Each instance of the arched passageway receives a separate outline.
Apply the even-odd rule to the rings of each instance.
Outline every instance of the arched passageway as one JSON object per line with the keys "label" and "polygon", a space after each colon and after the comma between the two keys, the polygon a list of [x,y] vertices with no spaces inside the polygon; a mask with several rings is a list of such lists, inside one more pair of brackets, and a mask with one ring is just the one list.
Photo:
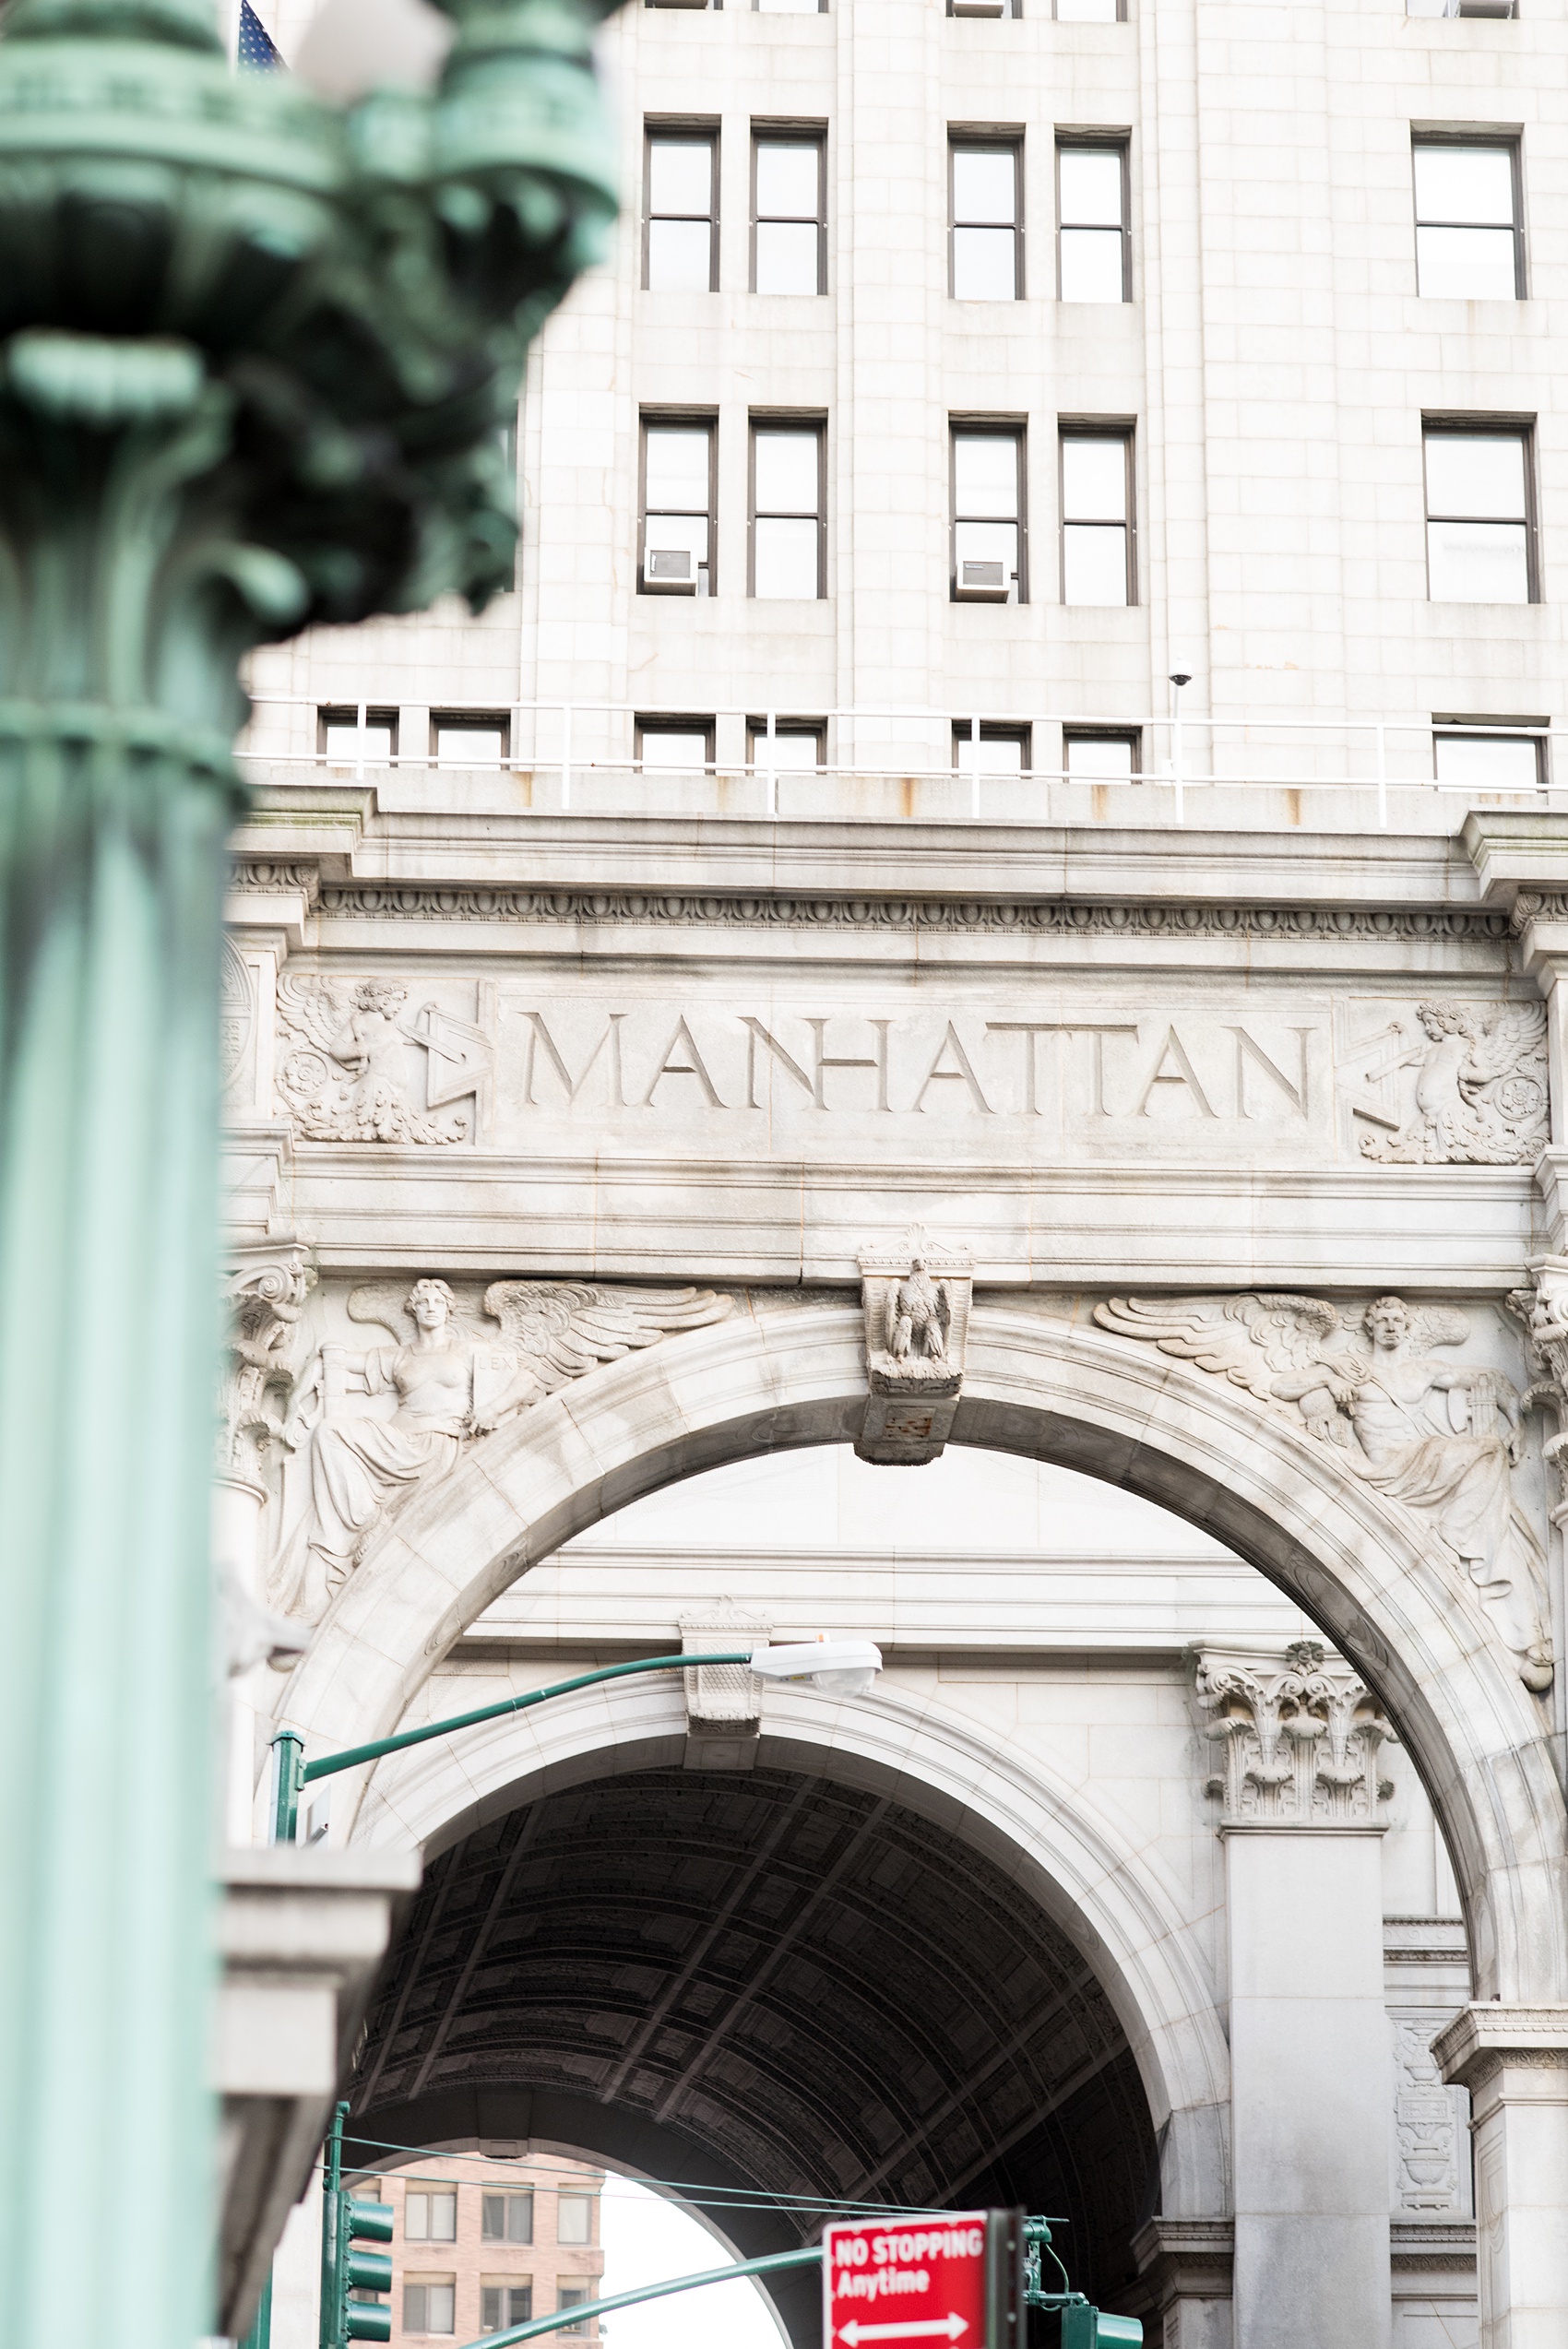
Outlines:
{"label": "arched passageway", "polygon": [[[1112,2300],[1132,2277],[1131,2233],[1156,2204],[1157,2147],[1136,2062],[1109,1997],[1078,1949],[998,1861],[888,1796],[782,1768],[742,1774],[657,1769],[586,1782],[502,1813],[455,1843],[434,1864],[386,1969],[355,2075],[353,2127],[375,2146],[547,2143],[659,2177],[803,2195],[957,2206],[1007,2201],[1065,2217],[1075,2281]],[[787,2247],[814,2227],[756,2213],[725,2217],[725,2235],[748,2252]],[[775,2294],[795,2342],[815,2340],[817,2296],[811,2280]]]}

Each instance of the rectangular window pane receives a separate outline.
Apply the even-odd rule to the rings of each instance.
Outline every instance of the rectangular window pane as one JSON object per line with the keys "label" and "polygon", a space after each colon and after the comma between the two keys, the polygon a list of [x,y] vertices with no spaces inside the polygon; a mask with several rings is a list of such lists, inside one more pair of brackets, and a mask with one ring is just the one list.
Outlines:
{"label": "rectangular window pane", "polygon": [[1065,770],[1073,779],[1129,781],[1135,768],[1134,746],[1130,738],[1123,737],[1067,734],[1063,742]]}
{"label": "rectangular window pane", "polygon": [[955,511],[963,519],[1016,519],[1018,513],[1018,441],[1010,433],[966,434],[958,432],[954,438]]}
{"label": "rectangular window pane", "polygon": [[782,431],[757,429],[754,434],[755,462],[755,502],[758,512],[814,515],[817,514],[819,476],[819,437],[814,431]]}
{"label": "rectangular window pane", "polygon": [[662,292],[711,291],[712,226],[706,220],[651,219],[648,226],[648,291]]}
{"label": "rectangular window pane", "polygon": [[1435,520],[1429,523],[1429,592],[1431,599],[1517,603],[1529,601],[1526,531],[1524,524]]}
{"label": "rectangular window pane", "polygon": [[1531,790],[1539,783],[1539,758],[1536,741],[1528,738],[1489,738],[1476,735],[1445,737],[1441,733],[1434,735],[1436,780],[1446,786],[1478,789]]}
{"label": "rectangular window pane", "polygon": [[978,770],[983,776],[1020,776],[1028,765],[1027,738],[1021,733],[999,733],[982,729],[978,745],[972,741],[968,727],[960,725],[955,728],[955,767],[966,775]]}
{"label": "rectangular window pane", "polygon": [[1058,149],[1060,219],[1063,225],[1123,227],[1123,172],[1122,153],[1118,149],[1063,147]]}
{"label": "rectangular window pane", "polygon": [[1013,230],[956,227],[953,233],[953,279],[955,299],[977,301],[1013,301],[1017,298],[1016,240]]}
{"label": "rectangular window pane", "polygon": [[711,216],[714,148],[711,139],[681,139],[659,137],[650,139],[648,152],[648,199],[650,214]]}
{"label": "rectangular window pane", "polygon": [[[670,772],[701,772],[707,760],[707,735],[706,730],[680,730],[672,729],[647,730],[642,736],[641,761],[645,770]],[[561,2240],[586,2239],[559,2236]]]}
{"label": "rectangular window pane", "polygon": [[754,596],[766,599],[816,599],[818,592],[818,526],[815,520],[758,516],[754,526]]}
{"label": "rectangular window pane", "polygon": [[427,2330],[427,2295],[425,2286],[406,2283],[404,2289],[403,2314],[403,2328],[406,2332],[423,2334]]}
{"label": "rectangular window pane", "polygon": [[1055,18],[1058,22],[1079,22],[1108,23],[1119,21],[1118,0],[1056,0]]}
{"label": "rectangular window pane", "polygon": [[506,2238],[509,2242],[529,2245],[533,2242],[533,2197],[531,2193],[517,2193],[507,2196]]}
{"label": "rectangular window pane", "polygon": [[1418,221],[1435,223],[1515,226],[1515,181],[1512,150],[1504,147],[1469,147],[1418,144],[1414,149],[1414,172]]}
{"label": "rectangular window pane", "polygon": [[758,219],[815,220],[818,214],[821,149],[817,142],[788,142],[758,139],[756,149],[756,208]]}
{"label": "rectangular window pane", "polygon": [[424,2240],[429,2238],[429,2198],[425,2193],[410,2191],[406,2194],[404,2211],[404,2232],[407,2240]]}
{"label": "rectangular window pane", "polygon": [[699,569],[707,565],[708,559],[708,522],[703,516],[649,516],[645,529],[644,575],[650,582],[675,584],[695,582]]}
{"label": "rectangular window pane", "polygon": [[506,2197],[503,2194],[484,2193],[481,2197],[481,2241],[501,2241],[505,2239],[506,2228]]}
{"label": "rectangular window pane", "polygon": [[[471,768],[500,765],[505,757],[505,736],[500,729],[436,726],[436,764],[443,768]],[[455,2240],[456,2197],[433,2194],[429,2197],[429,2237],[433,2240]]]}
{"label": "rectangular window pane", "polygon": [[1016,219],[1016,156],[1012,148],[969,148],[955,147],[952,152],[954,216],[955,223],[1015,225]]}
{"label": "rectangular window pane", "polygon": [[1417,230],[1418,291],[1422,297],[1475,300],[1514,301],[1516,297],[1515,241],[1513,230],[1423,226]]}
{"label": "rectangular window pane", "polygon": [[1070,435],[1063,441],[1063,516],[1074,521],[1125,521],[1127,513],[1126,442],[1121,437],[1100,439]]}
{"label": "rectangular window pane", "polygon": [[[558,2196],[557,2241],[564,2244],[588,2244],[592,2238],[592,2199],[587,2195],[562,2191]],[[562,2306],[573,2305],[564,2296]],[[578,2295],[579,2298],[587,2296],[585,2292]]]}
{"label": "rectangular window pane", "polygon": [[756,228],[756,291],[759,294],[815,295],[820,291],[820,250],[818,228],[813,223],[759,221]]}
{"label": "rectangular window pane", "polygon": [[647,510],[684,512],[706,515],[708,502],[710,434],[707,429],[648,426],[646,436],[646,469]]}
{"label": "rectangular window pane", "polygon": [[756,12],[791,14],[820,13],[819,0],[754,0],[754,6]]}
{"label": "rectangular window pane", "polygon": [[1068,524],[1063,527],[1063,593],[1066,603],[1091,606],[1123,606],[1128,602],[1127,585],[1126,535],[1123,527]]}
{"label": "rectangular window pane", "polygon": [[1123,242],[1121,230],[1063,227],[1060,239],[1061,298],[1063,302],[1122,303],[1123,299]]}
{"label": "rectangular window pane", "polygon": [[1432,516],[1524,520],[1526,514],[1524,439],[1517,433],[1476,434],[1428,433],[1425,443],[1428,514]]}
{"label": "rectangular window pane", "polygon": [[430,2333],[451,2335],[455,2331],[455,2283],[448,2282],[427,2285],[427,2329]]}
{"label": "rectangular window pane", "polygon": [[394,730],[388,725],[367,723],[362,737],[356,724],[329,719],[324,727],[324,749],[328,761],[335,764],[354,764],[362,759],[368,764],[386,765],[390,763],[393,751]]}
{"label": "rectangular window pane", "polygon": [[816,730],[783,729],[777,730],[770,744],[765,727],[754,729],[752,741],[752,764],[781,773],[811,772],[823,764],[822,736]]}
{"label": "rectangular window pane", "polygon": [[[444,2194],[433,2193],[430,2198],[431,2218],[431,2239],[436,2241],[455,2241],[457,2230],[457,2196],[455,2191]],[[481,734],[476,731],[469,733],[467,739],[470,744],[492,743],[495,746],[491,755],[499,756],[502,737],[498,734]],[[477,752],[470,752],[470,756],[478,755]]]}

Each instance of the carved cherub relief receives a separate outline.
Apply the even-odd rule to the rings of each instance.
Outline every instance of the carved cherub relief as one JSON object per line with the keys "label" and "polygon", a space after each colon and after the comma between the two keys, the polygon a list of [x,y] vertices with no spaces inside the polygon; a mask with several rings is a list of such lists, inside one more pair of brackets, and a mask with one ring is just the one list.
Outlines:
{"label": "carved cherub relief", "polygon": [[[383,1329],[394,1343],[358,1353],[335,1346],[323,1347],[306,1381],[287,1439],[309,1460],[306,1505],[268,1576],[271,1602],[307,1621],[316,1621],[381,1524],[418,1488],[448,1476],[467,1445],[595,1367],[656,1342],[666,1334],[715,1323],[730,1312],[731,1300],[701,1289],[666,1290],[538,1281],[496,1281],[483,1292],[483,1319],[469,1316],[445,1280],[361,1287],[347,1299],[350,1319]],[[389,1417],[363,1409],[360,1398],[395,1398]]]}
{"label": "carved cherub relief", "polygon": [[[408,990],[395,980],[374,977],[351,980],[310,975],[281,979],[277,996],[281,1050],[278,1084],[282,1104],[303,1137],[316,1141],[449,1145],[470,1138],[474,1121],[469,1109],[447,1106],[472,1098],[488,1075],[491,1045],[480,1028],[454,1019],[433,1002],[423,1004],[412,1022],[403,1016]],[[422,1049],[426,1062],[423,1108],[414,1101],[410,1046]],[[445,1117],[430,1114],[446,1107]]]}
{"label": "carved cherub relief", "polygon": [[1428,1002],[1418,1006],[1415,1024],[1396,1021],[1387,1048],[1368,1060],[1361,1074],[1366,1085],[1410,1083],[1406,1072],[1414,1072],[1413,1090],[1404,1094],[1393,1117],[1369,1101],[1355,1105],[1354,1115],[1379,1130],[1360,1134],[1360,1151],[1368,1159],[1389,1164],[1510,1164],[1532,1162],[1548,1137],[1548,1082],[1545,1007],[1539,1003],[1493,1006]]}
{"label": "carved cherub relief", "polygon": [[1351,1320],[1320,1299],[1265,1293],[1187,1300],[1111,1299],[1094,1308],[1100,1326],[1192,1361],[1270,1404],[1293,1407],[1315,1437],[1335,1446],[1349,1473],[1423,1516],[1466,1574],[1514,1656],[1526,1685],[1539,1692],[1551,1684],[1553,1654],[1545,1623],[1544,1563],[1533,1532],[1513,1501],[1512,1472],[1520,1458],[1521,1396],[1512,1382],[1491,1369],[1443,1361],[1427,1349],[1462,1346],[1470,1335],[1463,1315],[1443,1309],[1412,1310],[1399,1297],[1380,1297]]}

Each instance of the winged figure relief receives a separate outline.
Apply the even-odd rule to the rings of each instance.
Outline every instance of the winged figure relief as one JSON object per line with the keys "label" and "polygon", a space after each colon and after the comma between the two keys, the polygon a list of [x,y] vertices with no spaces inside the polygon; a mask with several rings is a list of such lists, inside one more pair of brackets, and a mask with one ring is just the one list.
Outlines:
{"label": "winged figure relief", "polygon": [[434,1118],[417,1109],[410,1096],[409,1047],[429,1041],[402,1017],[408,990],[394,980],[374,978],[350,980],[307,975],[280,979],[278,992],[280,1050],[278,1087],[285,1108],[304,1137],[312,1140],[448,1145],[466,1139],[470,1121],[460,1109]]}
{"label": "winged figure relief", "polygon": [[[608,1287],[581,1283],[511,1280],[490,1284],[477,1315],[439,1278],[362,1286],[347,1299],[350,1320],[381,1328],[393,1343],[360,1353],[326,1346],[303,1388],[290,1441],[308,1452],[308,1493],[303,1514],[280,1551],[270,1582],[272,1602],[314,1622],[361,1556],[374,1529],[417,1488],[450,1474],[466,1444],[600,1365],[655,1343],[666,1335],[719,1322],[731,1311],[731,1300],[707,1290]],[[395,1397],[390,1414],[373,1414],[355,1406],[355,1397]]]}
{"label": "winged figure relief", "polygon": [[1418,1006],[1419,1033],[1398,1023],[1394,1046],[1364,1072],[1371,1081],[1414,1070],[1413,1101],[1402,1120],[1383,1119],[1369,1106],[1356,1111],[1387,1129],[1361,1135],[1361,1154],[1377,1162],[1407,1164],[1508,1164],[1533,1161],[1547,1138],[1549,1103],[1545,1007],[1541,1004],[1503,1004],[1488,1014],[1480,1006],[1430,1002]]}
{"label": "winged figure relief", "polygon": [[1094,1308],[1099,1326],[1195,1363],[1268,1403],[1294,1407],[1313,1435],[1336,1446],[1348,1470],[1390,1498],[1425,1514],[1472,1583],[1532,1689],[1550,1685],[1551,1650],[1544,1624],[1544,1562],[1527,1522],[1514,1506],[1511,1474],[1520,1456],[1521,1395],[1510,1381],[1493,1370],[1441,1360],[1430,1349],[1460,1347],[1469,1335],[1464,1316],[1446,1309],[1413,1309],[1396,1296],[1380,1297],[1351,1319],[1323,1299],[1258,1292],[1216,1299],[1111,1299]]}

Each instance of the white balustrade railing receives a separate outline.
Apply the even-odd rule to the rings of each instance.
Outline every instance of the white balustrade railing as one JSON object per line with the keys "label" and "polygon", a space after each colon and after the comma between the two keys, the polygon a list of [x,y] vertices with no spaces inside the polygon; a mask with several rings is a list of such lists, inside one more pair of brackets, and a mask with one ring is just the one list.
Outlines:
{"label": "white balustrade railing", "polygon": [[[709,709],[686,723],[694,733],[730,720],[752,731],[752,756],[673,765],[611,748],[632,738],[642,706],[626,703],[535,701],[477,709],[445,704],[436,718],[457,730],[488,719],[507,745],[491,755],[386,742],[382,703],[324,704],[300,696],[258,694],[235,754],[246,765],[365,780],[390,774],[506,774],[555,789],[552,806],[535,790],[527,803],[539,811],[612,815],[660,812],[659,793],[683,795],[681,812],[738,817],[861,817],[915,813],[911,792],[927,796],[921,813],[1016,822],[1054,820],[1041,789],[1113,795],[1121,820],[1185,820],[1193,792],[1349,793],[1386,829],[1394,792],[1486,803],[1538,801],[1550,789],[1550,763],[1568,729],[1507,718],[1439,726],[1427,718],[1297,718],[1271,712],[1223,718],[1183,713],[1177,694],[1169,715],[1134,717],[1009,710],[953,714],[923,707],[857,706],[801,714],[738,706]],[[1143,745],[1144,763],[1112,776],[1063,764],[998,763],[992,729],[1031,746],[1039,735],[1119,739]],[[849,752],[809,765],[779,758],[780,729],[817,729]],[[1468,773],[1441,773],[1439,745],[1473,743]],[[949,761],[929,764],[932,733],[949,738]],[[901,753],[891,729],[927,734]],[[340,739],[323,748],[324,719]],[[735,786],[751,786],[747,804],[740,804]],[[876,756],[861,747],[880,730]]]}

